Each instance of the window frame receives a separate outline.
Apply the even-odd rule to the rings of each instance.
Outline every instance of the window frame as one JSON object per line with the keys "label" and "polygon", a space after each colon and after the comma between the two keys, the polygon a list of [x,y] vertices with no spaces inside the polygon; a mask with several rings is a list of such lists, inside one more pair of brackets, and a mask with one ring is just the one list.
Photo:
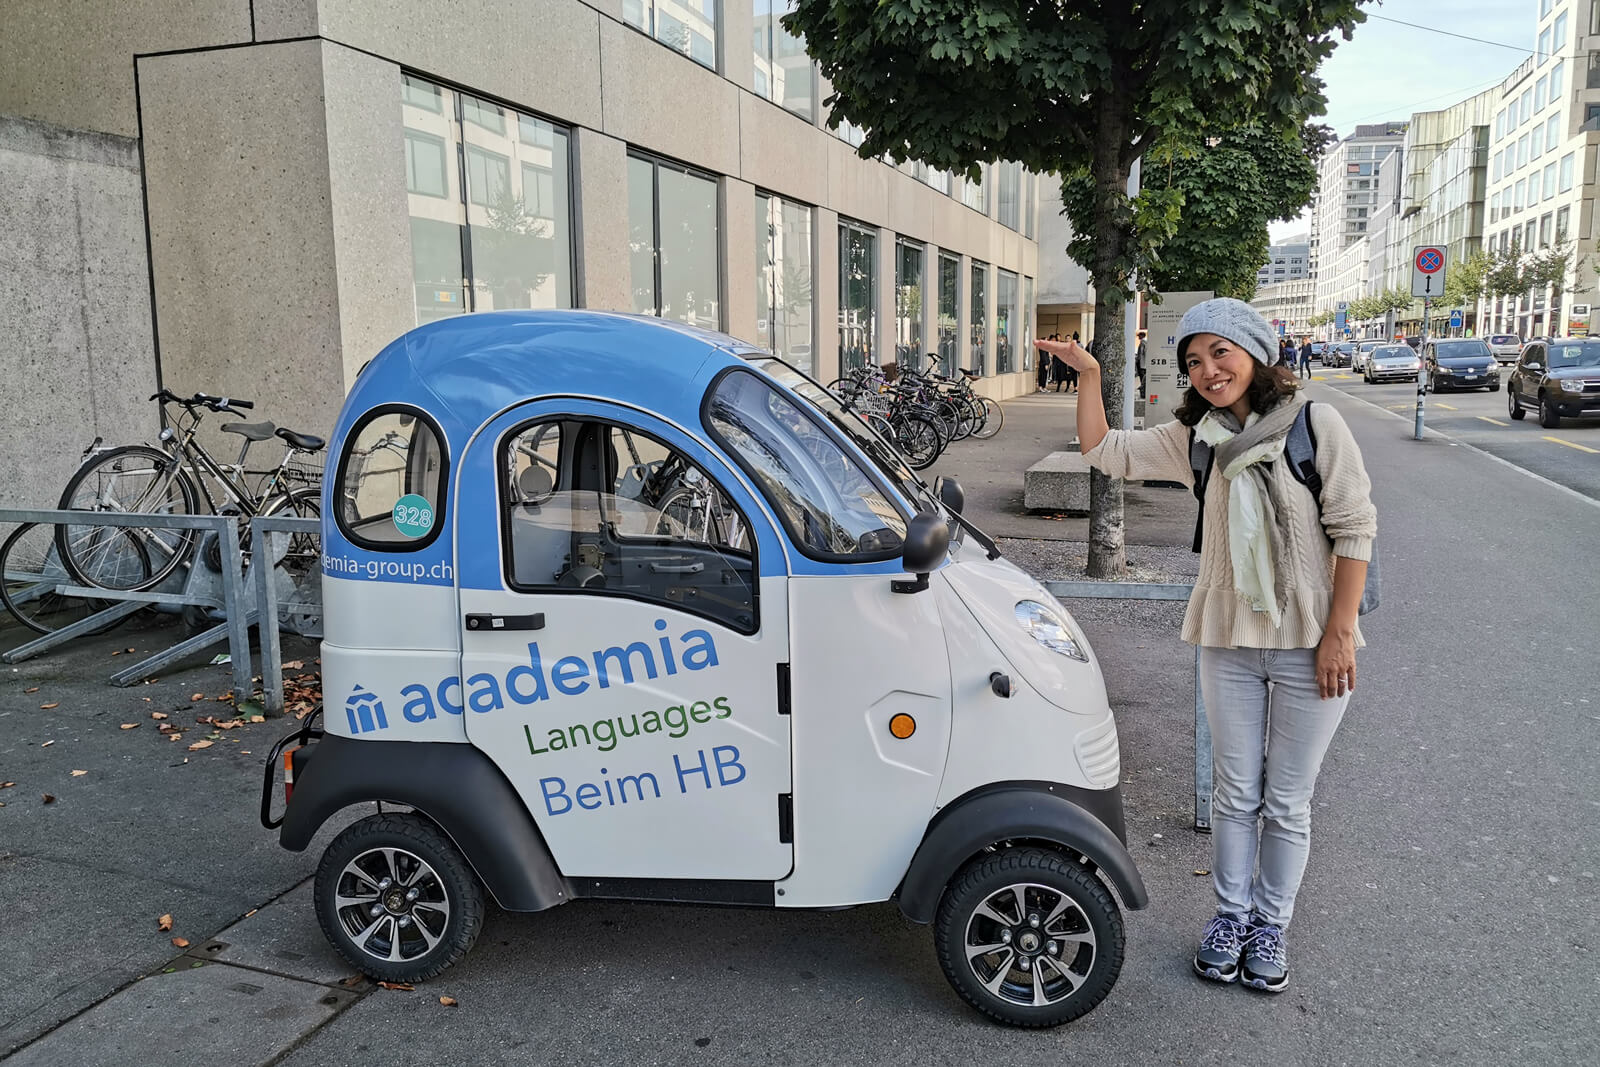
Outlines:
{"label": "window frame", "polygon": [[[337,464],[332,498],[334,519],[338,530],[352,545],[366,551],[390,553],[420,552],[434,543],[446,526],[452,524],[449,494],[452,463],[448,438],[433,417],[417,406],[402,401],[376,405],[362,414],[345,434]],[[434,434],[440,446],[439,495],[434,505],[435,523],[424,537],[398,542],[373,542],[358,534],[347,525],[339,502],[344,499],[345,481],[353,448],[367,426],[379,418],[392,414],[406,414],[412,416]]]}
{"label": "window frame", "polygon": [[[511,426],[496,439],[493,462],[498,506],[501,576],[507,590],[521,595],[540,596],[588,596],[628,600],[633,602],[665,607],[713,622],[730,630],[747,636],[759,633],[761,628],[760,594],[761,579],[759,537],[744,508],[717,477],[685,450],[663,439],[661,435],[616,418],[569,411],[553,411],[529,417]],[[515,560],[510,517],[513,504],[509,498],[509,483],[503,461],[510,443],[539,424],[552,423],[588,423],[637,433],[668,450],[680,454],[706,477],[738,513],[750,535],[751,582],[750,587],[752,628],[747,630],[735,625],[729,620],[692,607],[687,601],[668,601],[640,595],[637,591],[605,587],[565,587],[554,584],[532,586],[519,583],[515,576]],[[630,537],[634,541],[651,541],[647,538]]]}
{"label": "window frame", "polygon": [[713,173],[646,151],[629,147],[624,159],[633,159],[651,165],[652,253],[653,291],[651,316],[665,321],[694,326],[681,319],[664,317],[661,308],[662,285],[661,254],[662,215],[660,171],[663,166],[682,174],[711,183],[716,227],[714,260],[717,272],[716,285],[718,303],[716,331],[725,330],[727,321],[726,301],[722,297],[726,281],[722,250],[724,220],[720,207],[720,178]]}

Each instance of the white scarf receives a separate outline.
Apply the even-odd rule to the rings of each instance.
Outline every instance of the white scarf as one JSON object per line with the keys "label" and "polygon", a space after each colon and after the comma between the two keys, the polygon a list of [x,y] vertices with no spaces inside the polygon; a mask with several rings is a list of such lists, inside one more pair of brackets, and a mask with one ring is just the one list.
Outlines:
{"label": "white scarf", "polygon": [[[1222,472],[1229,480],[1228,518],[1229,524],[1229,546],[1235,590],[1255,611],[1269,613],[1275,626],[1281,625],[1282,619],[1276,596],[1275,565],[1276,514],[1261,464],[1275,461],[1283,454],[1286,437],[1278,433],[1272,438],[1246,450],[1223,468]],[[1195,435],[1214,448],[1238,435],[1212,412],[1205,415],[1195,427]],[[1248,428],[1262,417],[1252,411],[1244,425]]]}

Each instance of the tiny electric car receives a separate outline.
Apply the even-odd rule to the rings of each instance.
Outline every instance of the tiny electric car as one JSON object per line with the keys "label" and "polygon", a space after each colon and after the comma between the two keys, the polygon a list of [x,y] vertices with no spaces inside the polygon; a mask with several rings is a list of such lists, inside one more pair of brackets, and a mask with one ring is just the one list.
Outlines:
{"label": "tiny electric car", "polygon": [[[733,338],[644,317],[581,310],[473,314],[427,324],[391,343],[359,374],[336,425],[323,501],[324,701],[321,723],[283,739],[266,769],[262,818],[289,850],[303,850],[328,818],[353,805],[383,805],[336,835],[319,862],[315,914],[337,951],[375,979],[412,982],[439,974],[473,945],[489,897],[505,910],[537,911],[584,898],[826,909],[893,899],[912,921],[933,924],[939,962],[959,995],[991,1018],[1019,1026],[1055,1026],[1084,1014],[1109,993],[1124,957],[1123,908],[1144,908],[1148,896],[1125,844],[1117,731],[1096,657],[1068,611],[962,516],[959,486],[929,487],[838,398],[792,367]],[[271,815],[280,755],[286,808]]]}

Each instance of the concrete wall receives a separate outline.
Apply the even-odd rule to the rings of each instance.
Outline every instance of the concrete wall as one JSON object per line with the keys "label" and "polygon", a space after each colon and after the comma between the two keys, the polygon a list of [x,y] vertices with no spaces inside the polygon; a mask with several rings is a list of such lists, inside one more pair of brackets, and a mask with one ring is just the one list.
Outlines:
{"label": "concrete wall", "polygon": [[149,439],[156,430],[155,407],[145,399],[156,389],[149,308],[149,289],[136,141],[112,135],[66,131],[40,122],[0,118],[0,262],[0,276],[8,280],[8,297],[0,303],[0,381],[6,388],[6,413],[0,420],[0,499],[6,506],[54,506],[88,442],[97,434],[119,444]]}

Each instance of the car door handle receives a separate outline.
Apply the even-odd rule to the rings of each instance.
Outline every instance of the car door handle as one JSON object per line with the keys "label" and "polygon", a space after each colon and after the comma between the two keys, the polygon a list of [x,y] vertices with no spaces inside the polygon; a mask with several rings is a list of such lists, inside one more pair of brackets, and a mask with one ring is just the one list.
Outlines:
{"label": "car door handle", "polygon": [[523,615],[467,614],[465,618],[466,629],[475,631],[498,630],[511,631],[522,631],[543,629],[545,625],[545,617],[543,612]]}
{"label": "car door handle", "polygon": [[682,564],[672,564],[653,562],[649,564],[650,572],[660,574],[698,574],[705,570],[705,565],[702,561]]}

